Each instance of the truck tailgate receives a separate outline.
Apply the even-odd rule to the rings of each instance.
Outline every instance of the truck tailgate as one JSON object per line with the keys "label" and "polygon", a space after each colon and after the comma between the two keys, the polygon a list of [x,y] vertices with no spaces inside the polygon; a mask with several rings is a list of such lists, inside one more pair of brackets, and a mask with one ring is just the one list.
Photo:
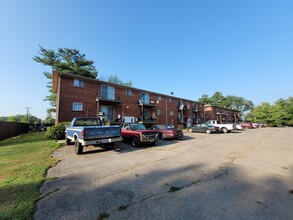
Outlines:
{"label": "truck tailgate", "polygon": [[84,130],[84,140],[101,139],[105,138],[120,137],[120,130],[121,130],[120,126],[97,126],[93,127],[85,127]]}

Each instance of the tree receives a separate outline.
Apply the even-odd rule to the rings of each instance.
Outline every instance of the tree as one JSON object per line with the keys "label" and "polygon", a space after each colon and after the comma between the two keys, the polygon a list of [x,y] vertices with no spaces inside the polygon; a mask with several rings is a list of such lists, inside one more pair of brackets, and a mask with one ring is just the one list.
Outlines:
{"label": "tree", "polygon": [[1,116],[0,118],[0,122],[4,122],[7,121],[7,117]]}
{"label": "tree", "polygon": [[271,123],[270,119],[271,117],[272,106],[268,103],[266,102],[264,102],[257,106],[245,117],[245,120],[249,121],[258,122],[266,122]]}
{"label": "tree", "polygon": [[225,99],[226,99],[221,92],[215,92],[213,96],[211,98],[211,105],[220,107],[224,108],[225,106]]}
{"label": "tree", "polygon": [[55,118],[53,116],[54,111],[51,107],[50,109],[47,109],[47,116],[45,120],[45,123],[48,124],[54,124],[55,120]]}
{"label": "tree", "polygon": [[127,82],[123,82],[117,75],[112,75],[114,76],[110,76],[108,79],[108,83],[109,82],[119,85],[127,86],[132,87],[132,82],[131,80]]}
{"label": "tree", "polygon": [[224,101],[225,103],[225,108],[227,108],[239,111],[242,113],[246,112],[253,109],[254,107],[254,106],[253,102],[242,97],[234,96],[228,95]]}
{"label": "tree", "polygon": [[[40,46],[39,56],[36,56],[33,58],[35,62],[41,63],[46,66],[52,67],[52,70],[58,71],[64,73],[69,73],[77,75],[95,79],[98,73],[93,65],[94,62],[85,58],[85,54],[80,54],[79,50],[66,48],[58,48],[58,51],[56,52],[53,50],[48,49],[44,49],[44,48]],[[52,74],[49,72],[43,72],[44,75],[49,81],[47,86],[50,94],[43,100],[49,101],[55,112],[56,102],[56,95],[52,91]]]}
{"label": "tree", "polygon": [[211,99],[207,94],[203,94],[205,95],[201,95],[203,96],[198,99],[198,100],[200,103],[207,104],[211,104]]}
{"label": "tree", "polygon": [[40,124],[42,120],[41,119],[36,117],[32,115],[28,115],[30,116],[28,118],[27,115],[26,115],[16,114],[18,115],[10,116],[6,117],[6,120],[4,121],[11,122],[19,122],[33,124]]}
{"label": "tree", "polygon": [[220,92],[215,92],[214,95],[213,95],[210,97],[206,94],[203,95],[198,101],[202,103],[229,109],[236,110],[241,112],[241,114],[243,114],[248,111],[253,109],[255,107],[254,106],[253,102],[242,97],[235,96],[231,95],[226,96],[226,97]]}
{"label": "tree", "polygon": [[[251,121],[256,122],[266,122],[270,124],[270,126],[293,126],[293,98],[289,97],[288,99],[280,99],[278,100],[272,105],[266,102],[262,103],[258,106],[257,106],[252,110],[248,116],[250,117]],[[247,116],[246,119],[248,119]]]}

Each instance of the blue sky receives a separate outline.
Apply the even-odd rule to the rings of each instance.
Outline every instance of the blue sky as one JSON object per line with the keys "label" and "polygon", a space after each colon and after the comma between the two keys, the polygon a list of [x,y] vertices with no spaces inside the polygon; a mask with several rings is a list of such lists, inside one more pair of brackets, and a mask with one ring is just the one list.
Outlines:
{"label": "blue sky", "polygon": [[173,96],[196,100],[204,94],[213,95],[217,90],[226,95],[242,96],[257,105],[263,102],[273,103],[278,99],[293,96],[293,0],[209,0],[205,1],[193,0],[176,1],[172,0],[66,0],[0,0],[0,48],[1,100],[0,117],[18,114],[26,114],[26,107],[30,107],[30,114],[45,119],[46,109],[50,107],[48,102],[42,101],[48,93],[47,80],[42,73],[51,69],[33,61],[33,57],[38,54],[39,45],[47,49],[70,48],[79,49],[88,59],[93,60],[100,77],[106,77],[117,74],[123,81],[132,81],[134,87],[164,94],[175,92]]}

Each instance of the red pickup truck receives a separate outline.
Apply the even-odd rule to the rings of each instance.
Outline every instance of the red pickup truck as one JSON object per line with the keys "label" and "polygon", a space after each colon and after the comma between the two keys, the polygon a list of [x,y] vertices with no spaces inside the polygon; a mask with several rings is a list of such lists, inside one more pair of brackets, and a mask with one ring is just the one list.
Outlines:
{"label": "red pickup truck", "polygon": [[121,135],[123,138],[123,140],[126,140],[131,141],[132,146],[134,147],[138,147],[143,143],[150,143],[151,145],[155,145],[157,141],[158,143],[159,138],[159,134],[157,131],[151,130],[147,130],[145,126],[143,124],[135,123],[126,123],[122,125],[121,131]]}

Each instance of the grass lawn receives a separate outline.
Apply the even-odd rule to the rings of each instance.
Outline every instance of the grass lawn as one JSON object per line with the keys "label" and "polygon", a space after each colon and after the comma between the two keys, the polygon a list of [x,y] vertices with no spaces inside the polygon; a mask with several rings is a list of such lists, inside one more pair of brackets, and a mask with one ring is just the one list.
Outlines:
{"label": "grass lawn", "polygon": [[58,161],[52,159],[51,155],[54,150],[59,147],[59,144],[52,140],[48,140],[45,136],[45,132],[37,132],[19,136],[11,139],[5,140],[0,142],[0,219],[32,219],[35,209],[35,205],[40,196],[39,189],[45,178],[46,171],[51,167],[55,165]]}

